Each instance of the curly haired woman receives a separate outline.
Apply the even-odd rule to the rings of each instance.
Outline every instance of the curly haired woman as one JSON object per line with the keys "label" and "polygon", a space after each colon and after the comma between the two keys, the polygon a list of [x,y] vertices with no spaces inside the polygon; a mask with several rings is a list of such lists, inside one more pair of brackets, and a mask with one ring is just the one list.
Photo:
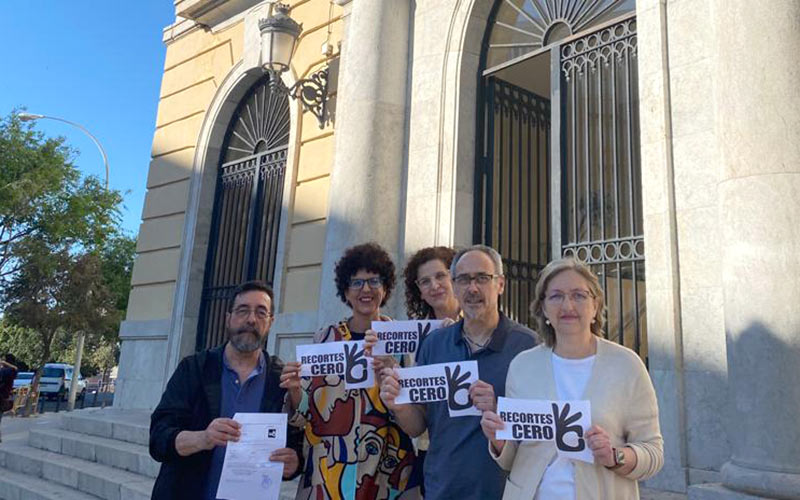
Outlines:
{"label": "curly haired woman", "polygon": [[[419,497],[419,487],[411,475],[416,457],[411,439],[392,420],[388,410],[380,399],[378,384],[368,389],[346,390],[343,376],[322,376],[299,379],[300,363],[286,363],[281,386],[288,389],[297,412],[291,424],[305,427],[306,447],[304,471],[297,494],[297,500],[344,499],[406,499]],[[379,312],[390,296],[395,283],[395,267],[386,251],[374,242],[348,248],[334,269],[338,297],[352,309],[352,315],[338,323],[323,327],[314,336],[314,343],[362,340],[372,321],[390,320]]]}

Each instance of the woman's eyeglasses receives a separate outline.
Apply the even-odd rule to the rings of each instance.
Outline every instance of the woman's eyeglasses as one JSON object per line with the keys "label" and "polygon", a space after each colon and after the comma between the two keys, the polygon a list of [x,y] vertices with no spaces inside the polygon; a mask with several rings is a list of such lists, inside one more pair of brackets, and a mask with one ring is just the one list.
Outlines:
{"label": "woman's eyeglasses", "polygon": [[377,289],[383,286],[383,280],[380,276],[367,279],[358,279],[360,278],[351,279],[348,286],[352,290],[357,290],[362,289],[365,283],[369,286],[370,289]]}
{"label": "woman's eyeglasses", "polygon": [[549,305],[556,305],[558,306],[563,305],[567,297],[576,305],[582,305],[595,296],[588,291],[576,290],[568,293],[556,292],[550,294],[545,297],[545,302]]}

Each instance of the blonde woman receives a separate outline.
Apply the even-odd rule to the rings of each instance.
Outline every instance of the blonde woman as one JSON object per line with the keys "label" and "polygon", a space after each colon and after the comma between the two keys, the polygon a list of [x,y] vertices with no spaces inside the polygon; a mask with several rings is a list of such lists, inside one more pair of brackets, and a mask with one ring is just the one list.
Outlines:
{"label": "blonde woman", "polygon": [[659,428],[656,396],[645,366],[635,352],[602,338],[604,295],[597,278],[584,264],[572,259],[559,259],[548,264],[540,275],[531,311],[536,318],[543,344],[517,355],[510,366],[506,382],[506,396],[510,398],[556,400],[590,400],[592,425],[584,437],[594,456],[594,464],[559,458],[553,441],[523,442],[497,440],[494,434],[505,425],[495,412],[483,412],[481,426],[489,441],[489,452],[502,468],[510,472],[503,499],[609,499],[622,500],[639,498],[637,481],[649,478],[658,472],[663,464],[663,443]]}

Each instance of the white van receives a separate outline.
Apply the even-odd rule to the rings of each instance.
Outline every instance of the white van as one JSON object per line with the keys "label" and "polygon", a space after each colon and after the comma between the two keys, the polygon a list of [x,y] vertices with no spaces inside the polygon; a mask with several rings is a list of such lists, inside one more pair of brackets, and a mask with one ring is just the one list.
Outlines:
{"label": "white van", "polygon": [[[59,398],[66,399],[69,393],[69,389],[73,374],[74,369],[72,365],[60,363],[46,363],[40,379],[39,388],[40,395],[50,398]],[[86,382],[78,373],[78,382],[76,399],[81,399],[85,396],[86,388]]]}

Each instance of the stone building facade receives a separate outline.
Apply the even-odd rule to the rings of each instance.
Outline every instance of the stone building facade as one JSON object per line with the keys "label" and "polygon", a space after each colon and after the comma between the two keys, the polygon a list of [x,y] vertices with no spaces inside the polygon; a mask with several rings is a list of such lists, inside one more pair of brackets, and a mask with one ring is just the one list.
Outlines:
{"label": "stone building facade", "polygon": [[[534,271],[554,255],[574,252],[594,263],[617,301],[608,316],[617,340],[637,349],[647,362],[659,399],[667,463],[650,487],[689,492],[690,498],[800,498],[800,426],[800,315],[794,306],[800,299],[800,89],[794,55],[800,50],[800,4],[791,0],[631,0],[588,2],[601,10],[582,14],[580,2],[553,0],[291,0],[289,13],[304,27],[284,83],[289,84],[329,67],[329,115],[324,127],[295,100],[281,102],[286,130],[279,142],[248,152],[261,158],[280,153],[281,181],[263,200],[279,200],[271,225],[271,242],[263,251],[276,292],[276,319],[267,347],[288,360],[318,326],[347,314],[335,295],[332,268],[345,247],[367,240],[380,241],[400,266],[413,251],[427,245],[465,245],[479,240],[502,247],[516,283],[505,306],[522,320]],[[122,408],[152,408],[179,359],[211,342],[215,302],[210,267],[221,261],[222,187],[243,157],[233,149],[237,120],[248,121],[243,103],[267,99],[260,59],[259,21],[270,6],[256,0],[176,0],[176,22],[163,31],[167,51],[128,315],[121,329],[122,353],[115,405]],[[403,317],[398,292],[388,313]],[[541,120],[537,138],[522,138]],[[607,234],[615,219],[617,235]]]}

